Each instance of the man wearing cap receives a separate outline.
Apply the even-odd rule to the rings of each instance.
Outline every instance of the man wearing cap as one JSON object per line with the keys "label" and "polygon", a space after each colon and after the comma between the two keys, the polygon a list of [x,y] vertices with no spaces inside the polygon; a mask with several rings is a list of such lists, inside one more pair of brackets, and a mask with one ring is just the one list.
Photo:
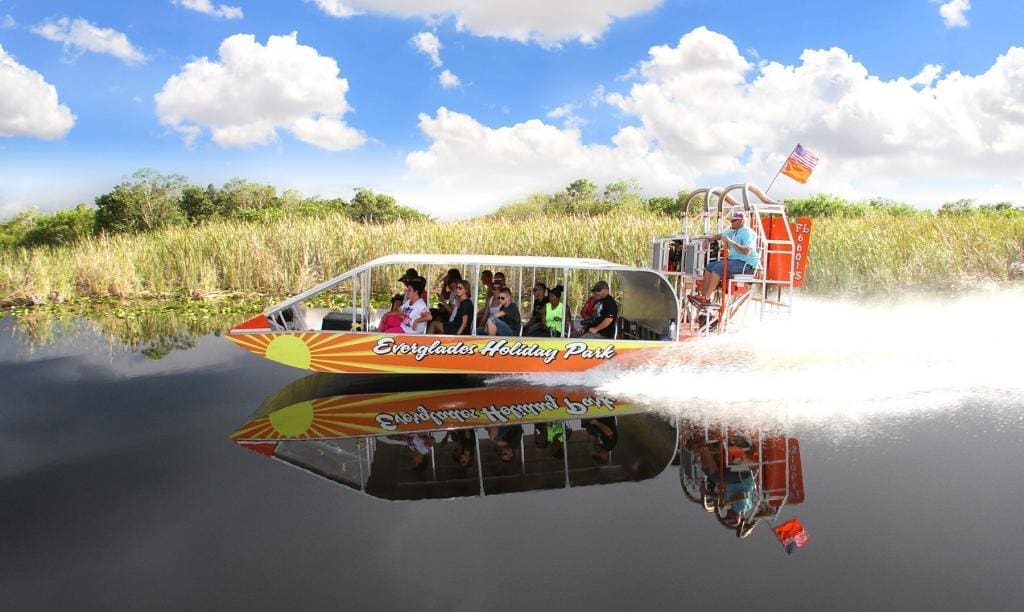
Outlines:
{"label": "man wearing cap", "polygon": [[[730,276],[738,274],[751,274],[759,267],[759,260],[754,244],[756,236],[752,230],[744,226],[745,216],[741,210],[736,209],[729,216],[730,228],[716,235],[707,240],[720,240],[729,248],[728,271]],[[688,297],[689,301],[699,308],[706,308],[710,303],[710,297],[718,287],[722,274],[723,260],[718,260],[709,264],[705,269],[700,292]]]}
{"label": "man wearing cap", "polygon": [[592,293],[595,299],[595,303],[593,315],[585,324],[581,338],[608,339],[614,339],[615,325],[618,313],[617,303],[609,293],[609,284],[603,280],[596,282],[592,289]]}
{"label": "man wearing cap", "polygon": [[426,278],[419,276],[416,268],[408,268],[399,280],[405,287],[402,292],[406,296],[403,305],[403,309],[412,304],[406,292],[408,288],[413,282],[422,283],[421,296],[425,303],[429,301],[429,293],[425,288],[426,282]]}

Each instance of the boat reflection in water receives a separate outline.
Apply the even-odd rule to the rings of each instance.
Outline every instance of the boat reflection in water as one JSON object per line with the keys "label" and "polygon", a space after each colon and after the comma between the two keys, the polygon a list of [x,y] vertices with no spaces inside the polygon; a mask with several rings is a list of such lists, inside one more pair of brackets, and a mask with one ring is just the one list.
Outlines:
{"label": "boat reflection in water", "polygon": [[604,396],[588,388],[533,386],[522,382],[488,385],[479,377],[440,378],[399,377],[371,380],[317,373],[290,385],[267,400],[254,418],[231,436],[237,444],[368,494],[390,500],[439,499],[646,480],[662,472],[674,458],[678,437],[674,423],[639,406]]}
{"label": "boat reflection in water", "polygon": [[487,385],[482,377],[461,376],[423,377],[359,377],[316,373],[289,385],[266,400],[252,420],[233,434],[232,440],[241,446],[384,500],[442,499],[648,480],[678,463],[684,496],[707,510],[722,525],[744,538],[763,522],[775,523],[785,506],[804,502],[799,441],[783,433],[748,430],[722,423],[678,421],[584,387],[542,387],[514,380]]}
{"label": "boat reflection in water", "polygon": [[775,523],[784,507],[804,503],[804,491],[799,440],[782,432],[768,432],[708,422],[698,424],[682,422],[679,429],[679,450],[680,480],[684,494],[692,502],[699,504],[727,529],[735,531],[738,537],[745,538],[764,522]]}

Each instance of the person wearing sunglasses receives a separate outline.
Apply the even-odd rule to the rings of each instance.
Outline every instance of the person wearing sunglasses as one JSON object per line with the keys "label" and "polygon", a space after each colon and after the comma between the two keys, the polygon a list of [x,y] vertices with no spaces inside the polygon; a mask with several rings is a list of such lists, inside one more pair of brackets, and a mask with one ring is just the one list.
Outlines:
{"label": "person wearing sunglasses", "polygon": [[467,280],[460,280],[452,283],[454,288],[455,303],[451,312],[444,321],[433,320],[430,324],[428,333],[433,334],[465,335],[471,334],[471,325],[473,314],[473,306],[470,294],[471,286]]}
{"label": "person wearing sunglasses", "polygon": [[489,315],[486,324],[486,328],[488,336],[518,336],[522,325],[519,307],[512,299],[511,291],[507,287],[503,287],[497,291],[499,302],[498,311]]}

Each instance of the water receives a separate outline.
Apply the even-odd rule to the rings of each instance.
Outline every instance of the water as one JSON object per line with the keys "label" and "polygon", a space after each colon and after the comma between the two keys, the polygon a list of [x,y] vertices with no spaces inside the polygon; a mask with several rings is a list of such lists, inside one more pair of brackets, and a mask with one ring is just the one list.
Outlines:
{"label": "water", "polygon": [[716,339],[699,350],[627,371],[609,369],[571,378],[531,377],[526,383],[539,386],[582,382],[599,393],[622,397],[698,425],[718,418],[745,428],[783,431],[800,442],[806,502],[783,508],[780,520],[798,516],[811,538],[790,557],[764,525],[743,540],[683,494],[676,465],[647,480],[445,500],[389,503],[238,447],[229,438],[265,400],[306,374],[246,354],[212,334],[157,361],[112,343],[86,325],[63,331],[47,346],[29,345],[9,318],[0,323],[0,547],[0,588],[4,609],[223,608],[341,607],[384,610],[409,605],[433,610],[686,608],[753,605],[760,609],[975,609],[1012,607],[1024,594],[1019,449],[1024,436],[1024,389],[1017,356],[1024,334],[1013,318],[1024,304],[1019,292],[1004,292],[873,307],[800,301],[799,330],[776,326],[751,334]]}

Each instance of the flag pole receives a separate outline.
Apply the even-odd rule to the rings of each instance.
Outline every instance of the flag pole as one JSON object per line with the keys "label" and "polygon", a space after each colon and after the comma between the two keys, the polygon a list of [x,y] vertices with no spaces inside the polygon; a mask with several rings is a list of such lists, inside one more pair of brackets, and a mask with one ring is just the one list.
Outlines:
{"label": "flag pole", "polygon": [[768,186],[764,193],[767,195],[776,180],[780,174],[782,169],[784,168],[786,163],[795,151],[796,147],[795,145],[789,156],[786,157],[786,159],[780,167],[776,174],[771,181]]}

